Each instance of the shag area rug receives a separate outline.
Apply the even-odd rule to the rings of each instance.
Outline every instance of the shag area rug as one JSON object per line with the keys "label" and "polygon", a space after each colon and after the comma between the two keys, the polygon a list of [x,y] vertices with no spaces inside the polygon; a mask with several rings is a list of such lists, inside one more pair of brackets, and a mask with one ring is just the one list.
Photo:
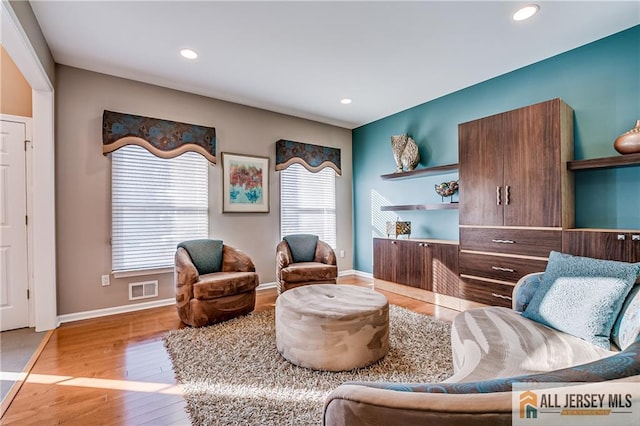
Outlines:
{"label": "shag area rug", "polygon": [[345,381],[438,382],[453,374],[450,340],[451,324],[392,305],[390,309],[390,351],[383,359],[368,367],[344,372],[328,372],[316,371],[292,365],[277,352],[275,341],[275,310],[254,313],[225,322],[202,328],[186,328],[169,332],[163,339],[171,359],[177,379],[182,386],[191,420],[194,425],[322,425],[324,402],[329,393]]}

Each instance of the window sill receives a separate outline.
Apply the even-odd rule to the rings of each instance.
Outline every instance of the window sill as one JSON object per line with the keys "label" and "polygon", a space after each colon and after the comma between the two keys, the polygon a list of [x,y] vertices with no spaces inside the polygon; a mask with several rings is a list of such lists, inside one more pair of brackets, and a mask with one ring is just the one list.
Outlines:
{"label": "window sill", "polygon": [[160,268],[140,270],[132,270],[116,271],[112,271],[113,278],[123,278],[141,276],[155,275],[157,274],[174,273],[174,267],[166,267],[164,268]]}

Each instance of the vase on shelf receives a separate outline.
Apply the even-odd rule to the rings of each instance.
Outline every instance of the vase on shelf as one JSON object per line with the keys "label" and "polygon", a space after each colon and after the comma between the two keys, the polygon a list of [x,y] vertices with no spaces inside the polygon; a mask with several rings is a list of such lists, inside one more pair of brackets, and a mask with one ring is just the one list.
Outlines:
{"label": "vase on shelf", "polygon": [[397,168],[395,173],[402,173],[405,168],[408,172],[414,170],[420,159],[418,147],[415,141],[405,133],[405,134],[395,136],[391,136],[391,141],[392,149]]}
{"label": "vase on shelf", "polygon": [[624,133],[617,138],[614,143],[614,148],[621,154],[629,154],[640,153],[640,120],[637,120],[634,128]]}

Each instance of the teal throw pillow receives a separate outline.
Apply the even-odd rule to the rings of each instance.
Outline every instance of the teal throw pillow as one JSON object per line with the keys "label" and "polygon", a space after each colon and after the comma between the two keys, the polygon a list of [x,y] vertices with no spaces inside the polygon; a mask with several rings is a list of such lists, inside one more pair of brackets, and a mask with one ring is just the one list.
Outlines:
{"label": "teal throw pillow", "polygon": [[191,259],[199,274],[201,275],[218,272],[222,272],[222,257],[223,243],[221,240],[201,239],[191,240],[178,244],[178,248],[183,248],[188,252]]}
{"label": "teal throw pillow", "polygon": [[538,290],[534,294],[529,304],[523,313],[524,317],[583,339],[603,348],[610,349],[610,337],[612,328],[627,295],[640,273],[640,263],[635,264],[573,256],[551,251],[547,266]]}
{"label": "teal throw pillow", "polygon": [[318,238],[318,236],[309,234],[292,234],[283,238],[287,243],[291,252],[294,263],[303,262],[313,262],[315,258],[315,254]]}

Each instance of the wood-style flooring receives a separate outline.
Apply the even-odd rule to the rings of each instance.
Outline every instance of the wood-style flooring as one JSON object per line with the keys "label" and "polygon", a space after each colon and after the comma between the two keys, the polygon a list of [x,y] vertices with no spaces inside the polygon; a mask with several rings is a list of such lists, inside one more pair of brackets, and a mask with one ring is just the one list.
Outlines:
{"label": "wood-style flooring", "polygon": [[[167,331],[184,327],[173,306],[169,306],[64,324],[54,331],[27,379],[0,421],[2,425],[144,425],[189,425],[181,390],[174,377],[171,363],[163,345],[162,337]],[[382,291],[392,304],[450,321],[458,312],[392,293]],[[274,309],[276,296],[275,288],[258,292],[256,311]],[[339,284],[372,286],[372,281],[355,276],[339,277]]]}

